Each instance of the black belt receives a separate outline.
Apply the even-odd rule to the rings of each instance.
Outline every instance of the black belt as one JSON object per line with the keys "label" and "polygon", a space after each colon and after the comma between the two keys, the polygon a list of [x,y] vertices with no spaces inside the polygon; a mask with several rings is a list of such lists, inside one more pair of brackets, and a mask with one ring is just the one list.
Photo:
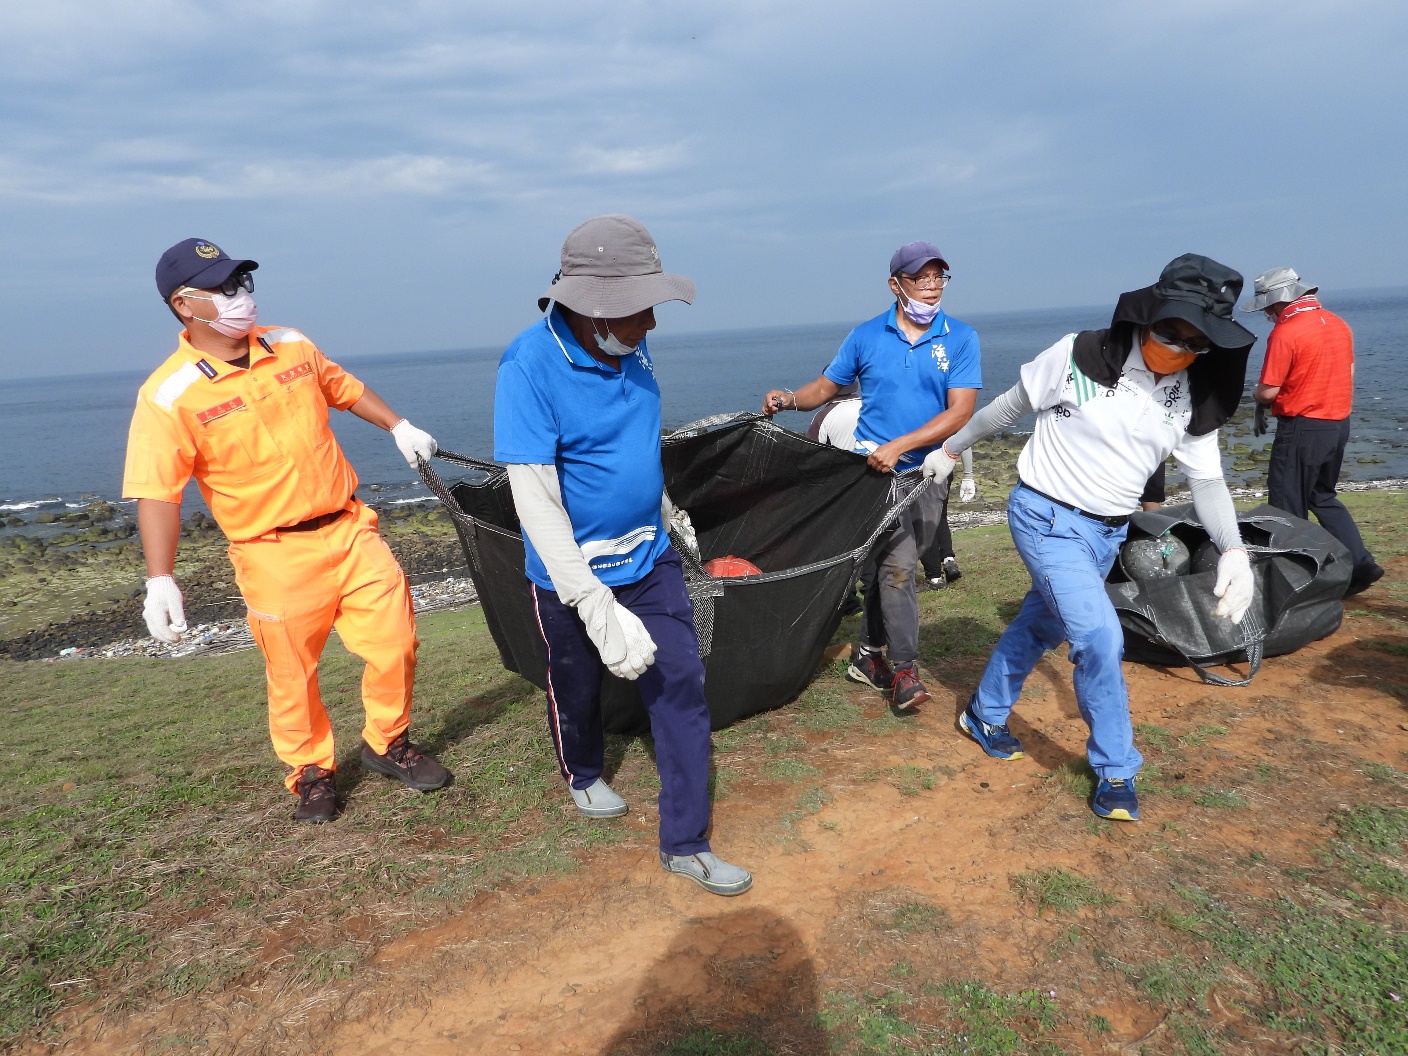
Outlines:
{"label": "black belt", "polygon": [[1044,493],[1024,482],[1019,482],[1020,486],[1057,505],[1108,527],[1122,527],[1128,524],[1130,519],[1129,515],[1103,516],[1089,512]]}
{"label": "black belt", "polygon": [[281,533],[292,532],[314,531],[333,523],[351,511],[343,509],[308,519],[293,525],[280,527],[276,530]]}

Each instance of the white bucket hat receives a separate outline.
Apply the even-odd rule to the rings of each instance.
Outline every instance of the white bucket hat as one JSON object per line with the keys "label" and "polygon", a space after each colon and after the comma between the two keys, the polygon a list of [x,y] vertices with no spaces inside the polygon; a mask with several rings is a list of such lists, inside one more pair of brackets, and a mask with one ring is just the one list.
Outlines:
{"label": "white bucket hat", "polygon": [[1257,312],[1279,303],[1289,303],[1309,293],[1318,292],[1318,287],[1305,284],[1293,269],[1286,267],[1268,270],[1255,279],[1252,299],[1245,303],[1241,310],[1248,312]]}
{"label": "white bucket hat", "polygon": [[538,300],[539,311],[545,311],[551,300],[590,318],[622,319],[670,300],[694,301],[695,283],[686,277],[663,272],[657,249],[646,227],[628,215],[614,214],[590,218],[572,231],[563,243],[560,269],[549,288]]}

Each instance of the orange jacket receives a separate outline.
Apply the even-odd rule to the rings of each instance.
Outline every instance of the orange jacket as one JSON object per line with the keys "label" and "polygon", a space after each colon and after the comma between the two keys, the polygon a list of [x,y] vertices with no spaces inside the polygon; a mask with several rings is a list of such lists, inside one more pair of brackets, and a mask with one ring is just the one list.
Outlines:
{"label": "orange jacket", "polygon": [[329,428],[329,406],[345,411],[360,399],[366,386],[330,360],[296,329],[260,326],[249,334],[250,365],[240,368],[195,350],[183,330],[177,350],[142,385],[130,429],[123,489],[124,496],[178,502],[189,479],[194,476],[215,519],[232,541],[249,540],[347,506],[358,480]]}

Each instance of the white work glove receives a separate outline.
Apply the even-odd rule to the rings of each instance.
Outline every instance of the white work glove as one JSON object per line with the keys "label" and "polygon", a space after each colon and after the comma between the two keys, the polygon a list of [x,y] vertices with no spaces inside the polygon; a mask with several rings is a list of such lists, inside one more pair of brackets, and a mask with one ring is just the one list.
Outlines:
{"label": "white work glove", "polygon": [[143,608],[143,615],[150,634],[157,640],[167,644],[175,644],[187,630],[183,604],[183,596],[173,577],[168,574],[151,578],[146,581],[146,596]]}
{"label": "white work glove", "polygon": [[974,479],[970,477],[965,477],[960,484],[959,495],[960,502],[965,503],[971,502],[976,496],[976,485]]}
{"label": "white work glove", "polygon": [[1230,548],[1222,553],[1218,562],[1213,593],[1220,599],[1214,610],[1214,616],[1230,618],[1234,623],[1240,621],[1253,601],[1254,593],[1254,581],[1249,556],[1246,550],[1239,548]]}
{"label": "white work glove", "polygon": [[696,534],[687,511],[674,505],[668,494],[664,493],[662,497],[662,513],[667,529],[677,535],[691,558],[697,562],[701,559]]}
{"label": "white work glove", "polygon": [[949,456],[942,443],[925,457],[922,467],[924,478],[941,482],[949,478],[961,459]]}
{"label": "white work glove", "polygon": [[402,419],[390,430],[398,448],[410,467],[414,469],[418,467],[418,459],[429,460],[438,450],[438,444],[431,435],[414,426],[405,419]]}
{"label": "white work glove", "polygon": [[648,631],[637,616],[618,602],[609,588],[604,586],[592,591],[576,605],[576,609],[603,662],[612,674],[628,680],[635,680],[654,662],[656,646]]}

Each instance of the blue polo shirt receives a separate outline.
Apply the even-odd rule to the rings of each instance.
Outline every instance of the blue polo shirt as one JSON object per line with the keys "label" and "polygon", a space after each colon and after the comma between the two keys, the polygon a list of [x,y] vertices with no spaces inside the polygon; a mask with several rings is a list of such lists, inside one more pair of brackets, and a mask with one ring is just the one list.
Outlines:
{"label": "blue polo shirt", "polygon": [[[849,334],[823,375],[842,387],[859,380],[863,397],[855,438],[878,446],[915,430],[946,410],[949,388],[981,389],[980,346],[975,329],[940,312],[927,332],[912,346],[896,324],[896,306],[857,327]],[[933,446],[908,451],[896,465],[904,470],[919,465]]]}
{"label": "blue polo shirt", "polygon": [[[576,541],[597,577],[609,587],[626,586],[645,577],[670,543],[661,518],[662,488],[660,393],[644,341],[634,356],[622,358],[619,371],[598,362],[581,347],[555,305],[550,316],[518,335],[499,363],[495,396],[495,459],[501,463],[554,465]],[[555,589],[543,564],[525,532],[526,575],[544,589]]]}

